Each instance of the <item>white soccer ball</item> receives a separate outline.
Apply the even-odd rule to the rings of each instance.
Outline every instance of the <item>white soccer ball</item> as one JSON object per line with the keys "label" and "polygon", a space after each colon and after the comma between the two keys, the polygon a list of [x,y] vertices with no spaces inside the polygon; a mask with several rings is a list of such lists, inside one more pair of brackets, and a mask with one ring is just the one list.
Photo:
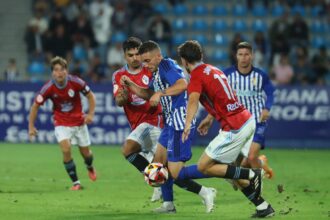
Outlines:
{"label": "white soccer ball", "polygon": [[166,167],[161,163],[151,163],[145,168],[144,173],[144,178],[147,184],[153,187],[158,187],[166,182],[168,178],[168,171]]}

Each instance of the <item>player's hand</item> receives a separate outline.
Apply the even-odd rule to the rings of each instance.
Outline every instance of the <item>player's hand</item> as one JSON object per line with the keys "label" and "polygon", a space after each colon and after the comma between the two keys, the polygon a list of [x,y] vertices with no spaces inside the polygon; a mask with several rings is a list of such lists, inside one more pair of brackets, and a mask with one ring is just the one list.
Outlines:
{"label": "player's hand", "polygon": [[263,122],[267,121],[270,115],[270,113],[268,109],[263,109],[261,113],[260,120],[262,122]]}
{"label": "player's hand", "polygon": [[30,141],[33,141],[38,132],[38,130],[33,126],[34,127],[29,127],[29,132],[28,130],[29,136]]}
{"label": "player's hand", "polygon": [[190,126],[186,125],[183,131],[182,136],[182,142],[184,143],[188,138],[190,133],[191,127],[192,126],[188,125]]}
{"label": "player's hand", "polygon": [[94,114],[87,114],[84,119],[84,123],[87,124],[91,124],[93,122]]}
{"label": "player's hand", "polygon": [[197,130],[201,136],[205,136],[208,132],[208,131],[212,124],[213,120],[208,120],[210,119],[206,118],[202,120],[197,128]]}
{"label": "player's hand", "polygon": [[149,101],[151,106],[155,107],[156,106],[159,104],[162,93],[160,92],[155,92],[151,97]]}
{"label": "player's hand", "polygon": [[130,78],[124,75],[124,76],[121,77],[120,81],[121,85],[128,86],[129,87],[131,83],[132,82]]}

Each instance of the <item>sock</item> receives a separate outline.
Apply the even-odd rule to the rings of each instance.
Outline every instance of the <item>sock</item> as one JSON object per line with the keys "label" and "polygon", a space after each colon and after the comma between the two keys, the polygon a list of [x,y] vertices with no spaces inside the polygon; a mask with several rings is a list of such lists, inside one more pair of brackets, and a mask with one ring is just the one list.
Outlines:
{"label": "sock", "polygon": [[177,179],[174,181],[174,185],[175,184],[181,188],[194,193],[197,194],[199,194],[202,188],[202,185],[201,185],[194,181],[189,179],[185,179],[181,180],[182,179]]}
{"label": "sock", "polygon": [[206,178],[210,178],[210,176],[208,176],[202,173],[197,169],[197,165],[189,165],[191,166],[182,167],[177,178],[178,179],[197,179]]}
{"label": "sock", "polygon": [[64,165],[67,172],[70,178],[74,183],[78,181],[77,173],[76,172],[76,168],[75,164],[73,160],[72,160],[68,162],[64,162]]}
{"label": "sock", "polygon": [[240,191],[257,207],[260,206],[262,203],[262,209],[264,206],[266,202],[266,209],[268,205],[268,204],[260,195],[257,199],[255,196],[255,192],[252,186],[253,185],[248,185],[250,186],[246,187]]}
{"label": "sock", "polygon": [[93,162],[93,155],[92,154],[88,157],[84,158],[84,160],[88,170],[92,170],[93,168],[92,164]]}
{"label": "sock", "polygon": [[253,176],[252,175],[251,179],[254,175],[254,172],[250,169],[228,165],[228,167],[225,175],[224,178],[231,179],[250,179],[250,174],[252,174]]}
{"label": "sock", "polygon": [[133,165],[141,172],[143,172],[146,166],[148,166],[149,162],[147,159],[138,153],[133,153],[127,156],[126,157],[127,160]]}
{"label": "sock", "polygon": [[169,177],[169,178],[165,183],[161,185],[161,189],[164,203],[165,202],[173,202],[173,181],[172,177]]}

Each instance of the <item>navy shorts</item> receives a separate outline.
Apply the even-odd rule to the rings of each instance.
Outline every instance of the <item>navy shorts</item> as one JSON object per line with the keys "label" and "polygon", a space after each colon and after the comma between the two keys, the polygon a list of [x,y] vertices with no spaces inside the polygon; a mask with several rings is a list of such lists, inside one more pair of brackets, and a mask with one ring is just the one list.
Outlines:
{"label": "navy shorts", "polygon": [[261,145],[261,149],[264,149],[265,147],[265,133],[267,126],[267,122],[256,123],[256,128],[253,139],[253,142],[257,143]]}
{"label": "navy shorts", "polygon": [[173,162],[178,162],[180,161],[185,162],[191,159],[192,155],[191,147],[192,139],[194,135],[196,127],[192,128],[188,139],[183,143],[182,140],[182,135],[183,131],[182,130],[176,131],[173,127],[169,126],[166,125],[162,130],[162,131],[158,140],[160,144],[164,146],[167,150],[168,161]]}

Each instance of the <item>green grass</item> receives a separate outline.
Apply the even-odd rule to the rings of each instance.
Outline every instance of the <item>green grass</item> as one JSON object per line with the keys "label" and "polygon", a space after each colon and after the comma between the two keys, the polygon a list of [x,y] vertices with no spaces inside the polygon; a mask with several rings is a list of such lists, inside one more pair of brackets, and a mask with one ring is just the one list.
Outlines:
{"label": "green grass", "polygon": [[[177,209],[177,214],[171,215],[155,215],[150,211],[161,204],[148,202],[153,189],[145,184],[141,175],[121,156],[119,148],[93,147],[95,159],[95,166],[98,172],[98,180],[93,183],[88,179],[86,170],[77,149],[74,149],[74,157],[81,182],[85,188],[77,193],[67,190],[71,185],[63,166],[61,154],[59,148],[55,145],[7,144],[0,142],[0,219],[121,219],[236,219],[247,219],[254,212],[254,208],[240,192],[233,191],[228,183],[216,178],[198,181],[205,185],[215,187],[218,191],[215,211],[210,214],[204,213],[204,208],[199,197],[175,187],[175,202]],[[276,211],[276,216],[272,219],[330,219],[330,178],[329,165],[330,151],[304,150],[267,150],[265,151],[276,174],[275,180],[265,180],[263,195],[272,204]],[[196,162],[203,149],[194,147],[194,157],[191,162]],[[284,191],[280,194],[277,189],[277,185],[283,185]]]}

